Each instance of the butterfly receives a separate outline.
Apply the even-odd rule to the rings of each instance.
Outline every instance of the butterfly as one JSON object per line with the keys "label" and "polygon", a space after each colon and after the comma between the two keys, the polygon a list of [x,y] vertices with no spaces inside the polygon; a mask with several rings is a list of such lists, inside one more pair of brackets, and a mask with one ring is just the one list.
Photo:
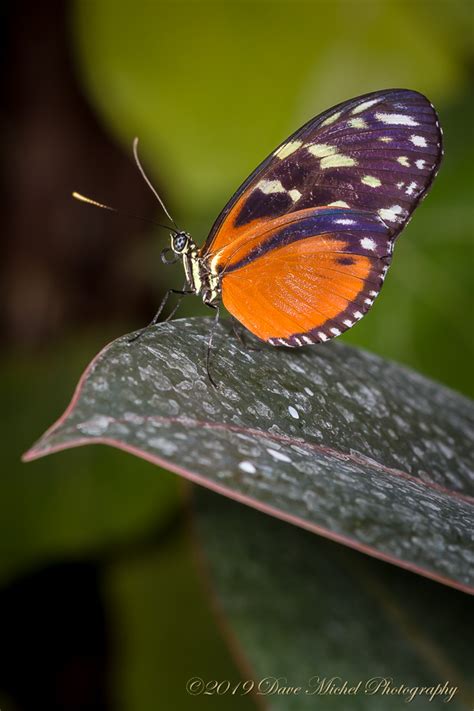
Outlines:
{"label": "butterfly", "polygon": [[221,301],[232,316],[256,337],[274,346],[298,347],[324,342],[343,333],[361,319],[370,308],[379,293],[391,261],[395,241],[408,222],[414,210],[427,193],[437,173],[443,153],[441,128],[434,106],[421,94],[412,90],[393,89],[366,94],[341,103],[312,119],[293,134],[262,162],[233,195],[216,220],[203,246],[199,248],[188,233],[178,230],[171,235],[171,250],[183,263],[187,283],[182,293],[200,294],[205,304],[215,308]]}
{"label": "butterfly", "polygon": [[[138,159],[136,138],[134,145],[135,161],[175,228],[171,234],[171,246],[162,252],[163,261],[170,263],[166,255],[171,250],[174,261],[181,259],[185,274],[185,284],[182,290],[169,289],[151,323],[157,323],[170,293],[200,295],[205,304],[215,309],[217,318],[221,301],[235,319],[259,339],[275,346],[298,347],[325,342],[343,333],[361,319],[373,304],[380,291],[391,261],[394,244],[421,200],[425,197],[437,174],[443,154],[442,133],[436,110],[426,97],[414,90],[390,89],[366,94],[343,102],[312,119],[293,134],[259,165],[234,194],[216,219],[203,246],[199,248],[188,233],[179,229],[147,177]],[[76,198],[110,210],[115,209],[74,193]],[[212,332],[207,353],[207,369],[210,380],[209,363]]]}

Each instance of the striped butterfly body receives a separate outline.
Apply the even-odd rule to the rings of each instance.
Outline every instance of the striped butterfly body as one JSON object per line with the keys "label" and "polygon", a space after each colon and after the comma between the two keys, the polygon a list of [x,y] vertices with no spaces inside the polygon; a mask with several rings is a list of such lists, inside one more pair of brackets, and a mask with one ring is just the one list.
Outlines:
{"label": "striped butterfly body", "polygon": [[369,310],[380,290],[391,260],[394,243],[434,180],[442,157],[442,135],[435,109],[424,96],[414,91],[394,89],[372,93],[342,103],[309,121],[260,164],[232,197],[215,222],[203,247],[199,249],[187,233],[179,232],[172,236],[171,249],[182,258],[189,292],[201,295],[206,304],[213,306],[222,301],[229,312],[258,338],[271,344],[295,347],[327,341],[349,329]]}

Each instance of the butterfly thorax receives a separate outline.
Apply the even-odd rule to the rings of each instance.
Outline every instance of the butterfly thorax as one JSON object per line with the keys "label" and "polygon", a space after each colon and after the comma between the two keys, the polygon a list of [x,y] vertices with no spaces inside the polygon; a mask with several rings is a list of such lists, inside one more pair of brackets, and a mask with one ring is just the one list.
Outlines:
{"label": "butterfly thorax", "polygon": [[212,304],[220,299],[221,291],[220,280],[217,273],[213,271],[204,259],[200,255],[199,249],[189,234],[184,232],[179,232],[173,235],[172,234],[171,247],[174,253],[182,258],[185,275],[188,288],[197,295],[201,295],[205,304]]}

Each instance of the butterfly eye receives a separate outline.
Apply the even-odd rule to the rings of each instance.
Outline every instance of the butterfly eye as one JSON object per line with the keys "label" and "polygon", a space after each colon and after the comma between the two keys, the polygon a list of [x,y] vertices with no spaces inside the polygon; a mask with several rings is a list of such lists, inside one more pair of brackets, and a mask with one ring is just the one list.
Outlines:
{"label": "butterfly eye", "polygon": [[188,243],[188,235],[183,232],[177,232],[173,237],[173,251],[180,253],[184,251]]}

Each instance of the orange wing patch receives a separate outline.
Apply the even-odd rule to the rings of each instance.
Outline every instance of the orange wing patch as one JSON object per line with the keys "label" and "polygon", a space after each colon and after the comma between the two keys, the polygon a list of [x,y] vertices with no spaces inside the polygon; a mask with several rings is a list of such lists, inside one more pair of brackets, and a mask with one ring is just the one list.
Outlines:
{"label": "orange wing patch", "polygon": [[[326,340],[347,330],[368,309],[380,287],[386,260],[343,251],[347,242],[332,235],[318,235],[271,250],[234,271],[224,272],[222,279],[222,296],[224,305],[243,325],[260,339],[273,342],[285,341],[285,345],[301,345]],[[297,342],[287,343],[292,337]]]}
{"label": "orange wing patch", "polygon": [[[212,254],[215,254],[228,245],[232,243],[253,227],[252,223],[244,225],[240,227],[235,227],[234,223],[242,208],[249,196],[253,191],[253,186],[243,193],[234,205],[224,220],[213,239],[212,244]],[[207,245],[204,246],[207,252]],[[262,220],[258,220],[260,225]]]}

